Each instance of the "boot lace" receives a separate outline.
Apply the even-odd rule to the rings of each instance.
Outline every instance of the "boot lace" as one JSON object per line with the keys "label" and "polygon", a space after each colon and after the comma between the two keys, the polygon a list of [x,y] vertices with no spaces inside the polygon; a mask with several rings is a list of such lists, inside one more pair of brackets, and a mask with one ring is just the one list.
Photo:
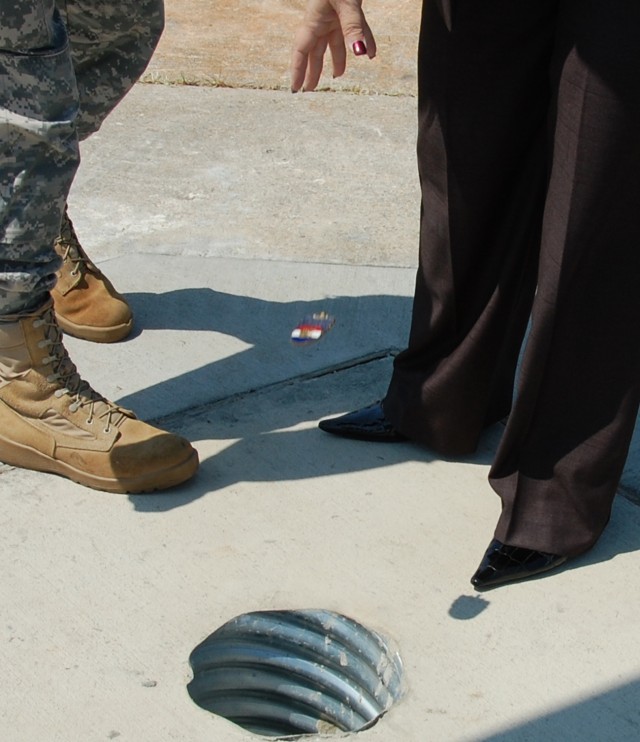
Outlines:
{"label": "boot lace", "polygon": [[83,275],[88,270],[97,270],[94,265],[88,257],[81,245],[76,233],[72,222],[68,214],[67,206],[65,206],[62,219],[60,233],[56,243],[63,249],[62,260],[65,262],[69,261],[73,266],[70,272],[71,276]]}
{"label": "boot lace", "polygon": [[33,326],[37,328],[44,326],[44,338],[37,343],[41,349],[47,349],[48,355],[42,359],[43,366],[51,366],[51,372],[47,377],[47,382],[59,384],[53,395],[59,398],[66,395],[72,399],[68,409],[73,412],[83,409],[87,409],[87,423],[92,424],[95,419],[104,420],[104,432],[108,433],[126,417],[131,417],[131,413],[98,394],[87,382],[83,380],[68,355],[63,343],[62,333],[57,323],[52,309],[48,309],[41,317],[34,320]]}

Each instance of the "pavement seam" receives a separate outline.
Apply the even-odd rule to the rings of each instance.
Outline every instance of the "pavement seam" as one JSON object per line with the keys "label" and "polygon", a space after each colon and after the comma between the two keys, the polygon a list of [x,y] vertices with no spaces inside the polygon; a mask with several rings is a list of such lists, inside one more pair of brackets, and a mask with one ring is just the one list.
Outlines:
{"label": "pavement seam", "polygon": [[175,413],[148,421],[154,425],[171,429],[182,428],[208,414],[210,410],[228,403],[242,400],[249,396],[273,392],[295,383],[310,381],[382,360],[394,357],[402,350],[398,347],[391,347],[329,366],[319,370],[313,371],[261,386],[255,387],[191,407]]}

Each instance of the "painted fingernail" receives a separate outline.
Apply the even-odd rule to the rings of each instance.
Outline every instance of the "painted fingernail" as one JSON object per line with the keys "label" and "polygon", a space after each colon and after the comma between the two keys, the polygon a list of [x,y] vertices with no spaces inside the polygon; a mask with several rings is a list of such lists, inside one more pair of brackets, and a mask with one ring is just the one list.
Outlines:
{"label": "painted fingernail", "polygon": [[355,41],[352,46],[353,51],[356,56],[360,56],[367,53],[366,44],[362,41]]}

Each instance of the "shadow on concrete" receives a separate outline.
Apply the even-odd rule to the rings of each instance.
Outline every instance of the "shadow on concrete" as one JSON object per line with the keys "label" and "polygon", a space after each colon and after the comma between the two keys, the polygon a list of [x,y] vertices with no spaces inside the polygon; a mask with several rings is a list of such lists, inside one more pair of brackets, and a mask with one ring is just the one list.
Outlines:
{"label": "shadow on concrete", "polygon": [[483,596],[477,595],[460,595],[452,604],[449,609],[449,616],[457,620],[467,621],[475,618],[483,612],[490,605],[490,601]]}
{"label": "shadow on concrete", "polygon": [[[361,352],[389,344],[399,346],[399,329],[409,316],[411,304],[410,298],[386,295],[355,297],[335,297],[322,302],[297,301],[280,303],[195,287],[161,294],[141,293],[127,296],[144,330],[173,329],[191,332],[211,331],[239,338],[252,347],[119,399],[120,404],[137,409],[144,401],[168,395],[185,396],[185,390],[205,386],[215,389],[216,380],[231,380],[240,386],[218,397],[212,392],[210,400],[198,402],[188,421],[191,440],[230,440],[229,446],[203,460],[197,477],[189,483],[160,495],[130,496],[136,512],[168,512],[242,482],[295,481],[378,469],[410,461],[429,463],[441,458],[411,442],[375,445],[339,439],[317,430],[316,420],[367,404],[383,396],[392,370],[392,354],[381,359],[364,361],[360,366],[327,374],[322,365],[329,357],[339,363],[358,355],[353,346],[362,341]],[[297,320],[311,311],[318,311],[319,305],[336,316],[342,328],[331,332],[331,351],[316,359],[316,377],[305,351],[290,350],[289,333]],[[612,559],[618,554],[640,550],[640,532],[614,509],[611,523],[593,550],[569,563],[562,569],[573,569]],[[486,432],[475,455],[458,461],[488,466],[492,462],[503,428],[500,424]],[[453,607],[456,619],[472,618],[478,604],[463,604]],[[267,378],[259,371],[270,361],[281,377]],[[289,430],[296,425],[312,422],[313,427]],[[177,423],[179,413],[162,426],[172,429],[171,422]],[[366,319],[370,323],[357,335]],[[344,385],[346,373],[352,378]]]}
{"label": "shadow on concrete", "polygon": [[[204,496],[214,497],[225,489],[233,497],[233,485],[242,482],[261,482],[294,481],[370,470],[397,465],[410,461],[428,463],[439,460],[436,455],[412,443],[378,444],[344,440],[330,436],[315,428],[254,435],[238,440],[216,455],[205,458],[196,477],[189,483],[161,494],[129,495],[130,502],[138,513],[166,512],[186,506]],[[640,550],[640,532],[636,508],[623,498],[617,497],[614,503],[611,521],[596,545],[587,553],[567,563],[556,572],[577,569],[611,560],[622,554]],[[450,617],[459,620],[473,619],[488,606],[489,594],[482,598],[463,596],[451,606]],[[466,457],[465,462],[485,466],[490,465],[501,434],[501,426],[497,425],[485,433],[477,453],[472,457]],[[485,490],[469,493],[469,497],[492,495],[488,483]],[[278,498],[271,485],[265,489],[265,498]],[[358,498],[367,496],[364,491],[347,492],[345,496]],[[208,427],[214,420],[204,419],[200,423]],[[542,574],[538,579],[549,578]]]}
{"label": "shadow on concrete", "polygon": [[[186,345],[182,353],[193,353],[198,367],[146,387],[118,399],[119,404],[135,410],[144,419],[159,419],[171,413],[221,401],[237,394],[252,392],[270,385],[336,367],[372,353],[398,350],[403,347],[408,329],[412,300],[408,297],[391,295],[341,296],[315,301],[278,302],[227,293],[207,288],[188,288],[162,293],[134,293],[126,295],[136,317],[136,333],[158,330],[172,330],[203,334],[198,347]],[[330,312],[336,319],[336,325],[326,338],[311,346],[299,347],[290,343],[290,332],[304,316],[320,310]],[[251,347],[224,357],[224,338],[206,337],[207,332],[228,336]],[[165,353],[174,355],[173,367],[178,365],[180,351],[168,346]],[[261,430],[273,430],[272,420],[263,417]],[[149,363],[163,363],[163,358],[149,359]],[[289,406],[289,414],[295,413],[295,406]]]}
{"label": "shadow on concrete", "polygon": [[[137,512],[164,512],[188,505],[204,496],[211,496],[240,482],[282,482],[336,476],[363,471],[371,471],[412,461],[428,464],[441,458],[410,442],[377,445],[358,441],[345,441],[314,428],[300,430],[253,434],[245,431],[245,436],[215,455],[204,459],[194,480],[164,494],[129,495]],[[488,465],[493,457],[493,447],[483,443],[475,456],[464,460],[479,465]],[[214,416],[201,422],[205,425],[214,425]],[[269,487],[265,496],[273,497],[273,488]],[[487,440],[491,440],[491,433],[487,432]],[[362,493],[346,493],[357,496]]]}
{"label": "shadow on concrete", "polygon": [[543,716],[530,720],[511,728],[491,735],[478,738],[478,742],[549,742],[549,740],[613,740],[617,742],[634,741],[639,738],[640,720],[640,679],[636,679],[610,690],[600,693]]}
{"label": "shadow on concrete", "polygon": [[[404,317],[411,312],[412,297],[385,294],[356,296],[334,296],[320,300],[297,300],[282,302],[229,293],[206,287],[188,287],[161,293],[139,292],[127,293],[126,297],[133,309],[137,320],[133,333],[128,339],[134,338],[143,331],[159,329],[172,329],[190,331],[214,331],[230,335],[256,345],[274,336],[274,329],[282,320],[283,339],[288,340],[288,332],[291,328],[291,320],[298,320],[301,312],[318,311],[318,304],[330,306],[340,322],[357,312],[362,317],[368,316],[371,322],[370,329],[384,330],[384,322],[391,317]],[[292,272],[290,293],[295,292],[295,276]],[[404,342],[404,338],[398,338],[399,343]],[[404,326],[404,334],[409,330]]]}

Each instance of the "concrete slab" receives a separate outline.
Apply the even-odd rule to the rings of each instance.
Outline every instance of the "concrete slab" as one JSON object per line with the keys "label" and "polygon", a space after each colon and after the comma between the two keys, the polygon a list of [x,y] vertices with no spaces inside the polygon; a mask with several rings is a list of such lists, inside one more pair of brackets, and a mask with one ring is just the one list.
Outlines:
{"label": "concrete slab", "polygon": [[167,495],[126,497],[103,496],[62,480],[16,470],[3,473],[3,583],[0,694],[4,704],[2,738],[10,742],[28,740],[170,739],[247,741],[256,737],[196,707],[187,695],[189,653],[205,637],[236,614],[272,608],[325,608],[342,612],[396,640],[404,660],[408,693],[377,726],[359,736],[371,742],[419,742],[424,739],[451,740],[636,739],[638,720],[638,594],[629,587],[640,542],[640,511],[624,500],[618,501],[610,529],[592,553],[553,577],[478,596],[467,582],[497,517],[497,501],[484,480],[500,429],[491,431],[477,456],[463,462],[440,461],[411,444],[380,446],[342,442],[316,430],[318,417],[364,402],[382,391],[390,360],[380,360],[330,375],[296,382],[222,402],[168,422],[195,441],[204,462],[196,480]]}
{"label": "concrete slab", "polygon": [[[130,301],[139,325],[133,338],[112,347],[99,347],[87,355],[84,342],[70,338],[67,344],[82,371],[104,393],[147,418],[154,419],[281,382],[328,371],[400,350],[404,343],[409,323],[414,270],[167,256],[151,257],[138,254],[108,261],[105,268]],[[289,334],[306,314],[325,310],[337,319],[333,330],[321,342],[308,347],[291,344]],[[142,275],[150,290],[140,292]]]}
{"label": "concrete slab", "polygon": [[[0,737],[3,741],[172,740],[240,742],[257,738],[194,705],[187,693],[189,652],[220,625],[241,612],[274,608],[324,608],[342,612],[396,640],[405,663],[407,694],[375,727],[357,736],[370,742],[600,740],[636,740],[640,722],[637,618],[640,599],[634,580],[640,537],[640,510],[620,497],[608,530],[593,551],[553,576],[478,596],[467,583],[492,533],[499,506],[485,479],[501,430],[490,430],[476,456],[460,462],[444,461],[409,443],[385,447],[337,440],[316,430],[317,419],[365,404],[384,393],[394,349],[404,343],[415,261],[417,206],[411,144],[412,105],[363,96],[291,96],[284,93],[139,85],[84,152],[84,165],[72,195],[72,212],[87,248],[132,300],[138,315],[138,333],[128,342],[108,348],[69,340],[74,359],[96,387],[195,441],[203,467],[192,482],[162,495],[123,497],[103,495],[58,478],[0,466],[2,514],[0,609]],[[319,305],[336,313],[336,329],[314,349],[291,348],[287,335],[302,311]],[[638,450],[635,444],[625,476],[625,489],[637,492]],[[278,141],[280,159],[269,160],[269,140]],[[287,220],[278,204],[293,204]]]}
{"label": "concrete slab", "polygon": [[71,215],[96,259],[139,252],[159,254],[293,260],[299,262],[415,267],[417,262],[418,219],[420,199],[415,158],[416,106],[414,98],[318,94],[295,95],[280,92],[138,85],[105,123],[102,130],[83,145],[81,167],[71,195]]}

